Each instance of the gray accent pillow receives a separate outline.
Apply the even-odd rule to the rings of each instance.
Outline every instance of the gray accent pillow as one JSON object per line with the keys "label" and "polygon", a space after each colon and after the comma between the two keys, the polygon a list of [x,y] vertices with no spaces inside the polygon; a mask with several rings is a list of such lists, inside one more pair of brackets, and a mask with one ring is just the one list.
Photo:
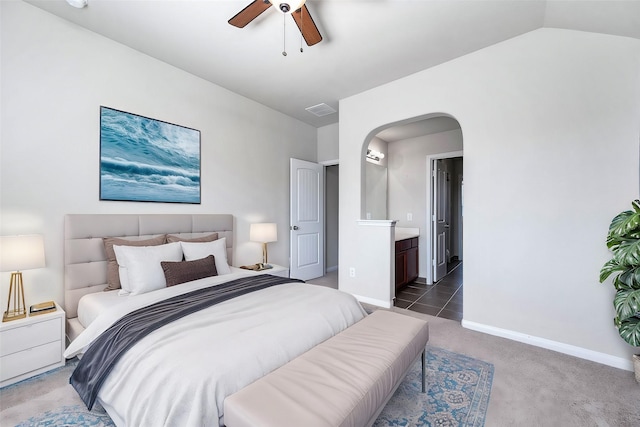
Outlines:
{"label": "gray accent pillow", "polygon": [[179,235],[167,235],[166,240],[167,238],[167,243],[180,242],[180,241],[189,242],[207,242],[214,241],[218,239],[218,234],[217,232],[205,236],[188,238],[183,237]]}
{"label": "gray accent pillow", "polygon": [[103,290],[106,291],[121,289],[119,274],[119,266],[117,262],[115,252],[113,248],[114,245],[123,246],[155,246],[164,244],[167,236],[163,234],[153,238],[142,240],[134,240],[123,238],[119,238],[113,237],[103,238],[103,242],[107,259],[107,287]]}
{"label": "gray accent pillow", "polygon": [[167,288],[168,287],[195,280],[213,276],[217,276],[217,273],[214,256],[210,255],[204,258],[191,261],[174,262],[168,261],[162,261],[161,263],[165,276]]}

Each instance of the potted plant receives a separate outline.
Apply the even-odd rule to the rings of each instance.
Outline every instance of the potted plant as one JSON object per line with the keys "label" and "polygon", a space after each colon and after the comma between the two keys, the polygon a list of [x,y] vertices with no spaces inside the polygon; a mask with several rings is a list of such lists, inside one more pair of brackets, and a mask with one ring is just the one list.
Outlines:
{"label": "potted plant", "polygon": [[[640,200],[634,200],[632,204],[633,210],[625,211],[616,216],[611,222],[606,240],[607,246],[613,254],[612,259],[605,263],[600,272],[600,283],[604,282],[613,273],[613,282],[616,292],[613,303],[616,315],[614,321],[620,335],[628,344],[640,348]],[[640,383],[640,354],[634,354],[633,359],[636,381]]]}

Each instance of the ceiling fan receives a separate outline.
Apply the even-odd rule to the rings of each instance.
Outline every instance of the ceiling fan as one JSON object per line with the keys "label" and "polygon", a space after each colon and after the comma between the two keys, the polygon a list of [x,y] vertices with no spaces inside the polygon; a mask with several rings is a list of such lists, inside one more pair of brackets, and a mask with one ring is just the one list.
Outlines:
{"label": "ceiling fan", "polygon": [[256,18],[266,10],[273,5],[283,14],[290,14],[297,25],[307,45],[312,46],[322,41],[322,37],[305,4],[305,0],[255,0],[228,21],[231,25],[242,28]]}

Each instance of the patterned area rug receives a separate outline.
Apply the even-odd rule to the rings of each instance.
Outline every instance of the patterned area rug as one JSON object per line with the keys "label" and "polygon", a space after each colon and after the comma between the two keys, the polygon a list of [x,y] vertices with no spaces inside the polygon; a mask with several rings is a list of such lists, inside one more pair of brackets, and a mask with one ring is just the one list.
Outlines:
{"label": "patterned area rug", "polygon": [[92,411],[88,411],[85,406],[77,405],[72,406],[64,406],[51,411],[48,411],[38,416],[30,418],[16,425],[22,427],[50,426],[63,427],[71,426],[88,427],[111,427],[115,425],[102,407],[97,404]]}
{"label": "patterned area rug", "polygon": [[[472,426],[476,427],[483,426],[490,395],[493,376],[493,365],[461,354],[430,346],[427,355],[427,393],[421,393],[421,376],[420,360],[416,363],[376,421],[374,427],[393,426]],[[76,363],[71,362],[66,366],[0,390],[0,397],[4,402],[0,417],[3,425],[56,427],[61,426],[110,427],[115,425],[98,403],[92,411],[88,411],[67,381]],[[33,391],[51,389],[54,396],[33,396]],[[37,414],[25,419],[24,414]],[[13,399],[15,403],[4,407]]]}
{"label": "patterned area rug", "polygon": [[417,362],[407,376],[375,422],[373,427],[394,426],[433,426],[446,427],[451,426],[478,427],[483,426],[490,396],[494,369],[492,364],[457,353],[430,346],[427,355],[427,393],[421,393],[421,363]]}

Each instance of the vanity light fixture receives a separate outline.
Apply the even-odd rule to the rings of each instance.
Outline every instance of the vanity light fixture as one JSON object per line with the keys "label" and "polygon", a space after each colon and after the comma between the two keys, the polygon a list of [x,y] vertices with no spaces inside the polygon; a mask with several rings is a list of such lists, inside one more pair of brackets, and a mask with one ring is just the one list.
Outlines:
{"label": "vanity light fixture", "polygon": [[368,149],[367,148],[367,152],[366,156],[367,158],[372,160],[379,161],[385,157],[384,153],[379,152],[374,150]]}

